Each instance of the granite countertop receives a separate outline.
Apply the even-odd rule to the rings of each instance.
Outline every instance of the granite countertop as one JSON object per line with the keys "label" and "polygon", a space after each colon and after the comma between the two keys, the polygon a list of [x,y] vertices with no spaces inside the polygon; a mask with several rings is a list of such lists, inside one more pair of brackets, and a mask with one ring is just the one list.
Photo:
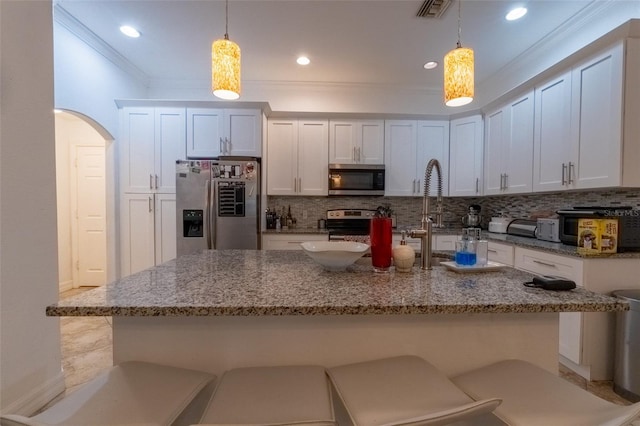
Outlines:
{"label": "granite countertop", "polygon": [[430,271],[421,271],[416,263],[412,273],[399,273],[377,274],[372,271],[370,258],[364,257],[343,272],[325,271],[302,251],[206,250],[199,253],[187,255],[46,307],[47,316],[241,316],[296,315],[449,314],[480,313],[564,312],[580,311],[589,312],[621,311],[629,309],[625,301],[579,288],[566,292],[554,292],[526,287],[521,284],[532,279],[532,274],[510,268],[494,272],[458,273],[437,265]]}

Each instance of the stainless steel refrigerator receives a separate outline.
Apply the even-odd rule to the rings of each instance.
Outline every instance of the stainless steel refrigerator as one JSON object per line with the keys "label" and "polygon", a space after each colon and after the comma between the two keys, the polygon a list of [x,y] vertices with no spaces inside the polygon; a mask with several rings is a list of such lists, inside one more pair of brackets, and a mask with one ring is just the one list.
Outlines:
{"label": "stainless steel refrigerator", "polygon": [[195,252],[204,249],[260,249],[260,168],[258,160],[254,158],[235,157],[222,159],[177,161],[176,168],[177,252],[178,256]]}

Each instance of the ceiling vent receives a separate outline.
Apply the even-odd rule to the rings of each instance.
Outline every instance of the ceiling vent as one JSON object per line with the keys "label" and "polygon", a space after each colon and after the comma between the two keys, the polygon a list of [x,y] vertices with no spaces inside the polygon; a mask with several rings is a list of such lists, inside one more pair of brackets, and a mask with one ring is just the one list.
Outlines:
{"label": "ceiling vent", "polygon": [[418,17],[437,18],[441,17],[442,15],[450,5],[452,0],[425,0],[419,10],[417,14]]}

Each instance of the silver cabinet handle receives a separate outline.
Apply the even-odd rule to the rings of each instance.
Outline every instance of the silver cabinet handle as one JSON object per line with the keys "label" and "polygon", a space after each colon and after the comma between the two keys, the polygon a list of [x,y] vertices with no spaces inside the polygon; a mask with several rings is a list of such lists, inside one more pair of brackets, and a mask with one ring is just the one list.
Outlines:
{"label": "silver cabinet handle", "polygon": [[476,193],[479,193],[479,178],[476,178]]}
{"label": "silver cabinet handle", "polygon": [[353,147],[352,150],[352,159],[355,163],[356,159],[356,147]]}
{"label": "silver cabinet handle", "polygon": [[361,162],[361,149],[359,146],[357,149],[357,161],[360,162]]}
{"label": "silver cabinet handle", "polygon": [[537,260],[534,259],[533,262],[539,264],[546,266],[552,267],[554,268],[558,267],[554,264]]}
{"label": "silver cabinet handle", "polygon": [[500,189],[501,191],[504,187],[503,181],[504,179],[504,174],[501,174],[500,177]]}
{"label": "silver cabinet handle", "polygon": [[562,163],[562,185],[566,185],[567,184],[566,179],[566,167],[565,163]]}
{"label": "silver cabinet handle", "polygon": [[149,182],[149,188],[150,190],[153,189],[153,175],[151,174],[148,176],[150,177]]}
{"label": "silver cabinet handle", "polygon": [[158,176],[156,173],[155,178],[155,189],[158,189],[159,188],[158,181]]}
{"label": "silver cabinet handle", "polygon": [[297,191],[297,178],[294,178],[294,193],[298,192]]}
{"label": "silver cabinet handle", "polygon": [[302,183],[301,178],[298,178],[298,192],[302,192]]}
{"label": "silver cabinet handle", "polygon": [[228,155],[230,155],[231,154],[232,146],[231,140],[229,138],[225,138],[226,145],[225,148],[226,149],[225,153]]}
{"label": "silver cabinet handle", "polygon": [[224,144],[223,139],[221,136],[219,139],[219,150],[221,154],[224,153],[224,149],[223,144]]}
{"label": "silver cabinet handle", "polygon": [[504,176],[504,184],[503,188],[505,191],[508,187],[508,174],[505,173]]}
{"label": "silver cabinet handle", "polygon": [[488,248],[488,252],[493,253],[498,253],[497,250],[489,249]]}
{"label": "silver cabinet handle", "polygon": [[149,205],[148,204],[149,212],[151,212],[153,211],[153,204],[152,197],[148,197]]}
{"label": "silver cabinet handle", "polygon": [[574,170],[574,166],[576,166],[571,162],[569,162],[568,165],[568,169],[567,184],[570,185],[574,183],[572,178]]}
{"label": "silver cabinet handle", "polygon": [[416,193],[419,194],[421,193],[421,180],[419,179],[418,178],[417,183]]}

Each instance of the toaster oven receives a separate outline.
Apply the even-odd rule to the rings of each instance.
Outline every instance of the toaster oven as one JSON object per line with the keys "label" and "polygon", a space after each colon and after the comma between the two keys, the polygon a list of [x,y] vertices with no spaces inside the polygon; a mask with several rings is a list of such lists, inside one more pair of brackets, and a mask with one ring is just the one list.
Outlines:
{"label": "toaster oven", "polygon": [[623,207],[575,207],[570,209],[560,210],[556,212],[559,217],[559,238],[562,243],[570,245],[577,246],[578,236],[578,221],[582,218],[618,218],[618,252],[631,251],[640,251],[640,211],[629,206]]}

